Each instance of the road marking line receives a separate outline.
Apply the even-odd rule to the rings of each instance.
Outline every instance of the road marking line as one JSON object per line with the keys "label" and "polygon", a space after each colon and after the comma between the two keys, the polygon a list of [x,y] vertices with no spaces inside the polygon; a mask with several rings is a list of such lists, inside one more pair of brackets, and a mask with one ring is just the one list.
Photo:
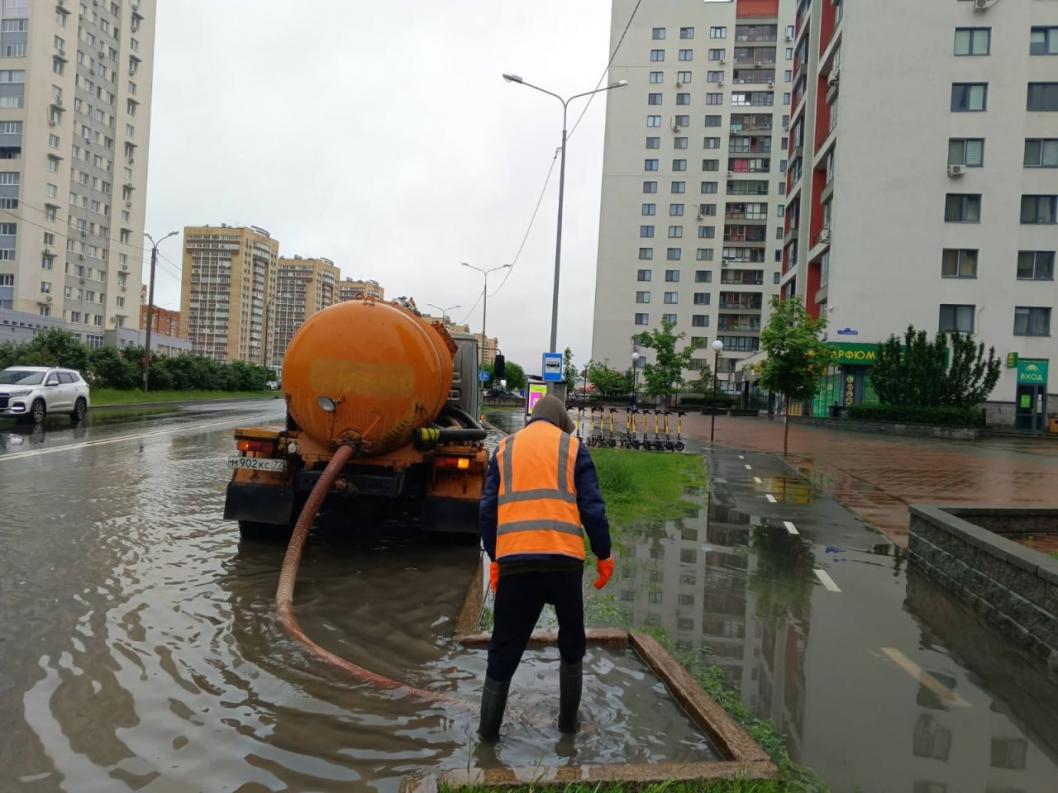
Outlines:
{"label": "road marking line", "polygon": [[758,476],[754,476],[753,479],[756,484],[763,484],[762,479]]}
{"label": "road marking line", "polygon": [[245,419],[221,421],[192,425],[175,426],[165,429],[131,435],[116,436],[116,437],[78,443],[66,444],[44,449],[0,455],[0,463],[11,460],[75,450],[133,440],[186,431],[198,430],[227,425],[236,425],[245,423]]}
{"label": "road marking line", "polygon": [[815,568],[814,572],[817,578],[828,591],[835,592],[841,592],[841,590],[836,583],[826,571],[821,569]]}
{"label": "road marking line", "polygon": [[798,535],[799,533],[794,523],[790,521],[784,521],[783,524],[789,534],[794,535]]}
{"label": "road marking line", "polygon": [[767,499],[770,503],[777,503],[777,500],[774,495],[773,495],[769,493],[765,495]]}
{"label": "road marking line", "polygon": [[745,464],[745,469],[748,470],[752,470],[752,466],[749,464]]}
{"label": "road marking line", "polygon": [[898,649],[890,647],[882,647],[882,652],[901,669],[947,704],[956,707],[973,707],[970,703],[958,695],[932,675],[924,670],[917,664],[905,655]]}

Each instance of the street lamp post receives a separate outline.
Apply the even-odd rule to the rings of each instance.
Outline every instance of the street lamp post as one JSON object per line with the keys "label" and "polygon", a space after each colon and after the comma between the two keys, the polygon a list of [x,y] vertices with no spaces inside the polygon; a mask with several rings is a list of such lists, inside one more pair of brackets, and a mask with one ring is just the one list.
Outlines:
{"label": "street lamp post", "polygon": [[564,183],[567,135],[567,117],[568,105],[572,100],[626,86],[628,83],[625,79],[591,91],[576,94],[564,99],[557,94],[527,82],[520,75],[506,74],[501,75],[507,81],[527,86],[557,99],[563,106],[563,119],[561,145],[560,176],[556,241],[552,310],[549,351],[553,353],[557,351],[557,319],[560,275],[564,197]]}
{"label": "street lamp post", "polygon": [[475,266],[463,261],[461,264],[482,274],[484,278],[483,297],[482,338],[480,361],[480,366],[483,367],[485,363],[486,347],[486,329],[487,307],[487,279],[489,274],[496,271],[511,268],[512,264],[505,264],[493,267],[486,270]]}
{"label": "street lamp post", "polygon": [[156,242],[150,234],[145,232],[145,235],[152,243],[151,254],[148,297],[146,317],[146,325],[144,365],[142,379],[144,392],[148,392],[149,384],[149,372],[151,360],[151,354],[153,319],[154,288],[159,245],[167,239],[178,234],[178,231],[173,231],[160,239]]}
{"label": "street lamp post", "polygon": [[427,306],[441,311],[443,324],[447,327],[449,322],[448,317],[448,312],[462,307],[459,304],[447,307],[442,307],[436,304],[427,303]]}
{"label": "street lamp post", "polygon": [[632,395],[632,407],[637,408],[637,381],[638,361],[641,357],[639,351],[634,351],[632,354],[633,390]]}
{"label": "street lamp post", "polygon": [[715,422],[717,406],[716,403],[716,398],[718,390],[718,363],[721,352],[723,351],[724,345],[720,339],[715,339],[711,346],[714,351],[713,384],[713,394],[714,404],[711,413],[711,422],[710,443],[712,444],[715,438]]}

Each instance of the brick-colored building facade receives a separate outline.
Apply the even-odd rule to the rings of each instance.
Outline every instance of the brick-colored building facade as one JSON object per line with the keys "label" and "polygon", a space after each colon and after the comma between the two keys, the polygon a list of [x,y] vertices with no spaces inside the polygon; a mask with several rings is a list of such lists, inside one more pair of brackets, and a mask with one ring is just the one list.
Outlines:
{"label": "brick-colored building facade", "polygon": [[[172,337],[183,338],[180,333],[180,312],[154,306],[152,314],[153,326],[153,332]],[[147,322],[147,304],[140,304],[140,327],[146,330]]]}

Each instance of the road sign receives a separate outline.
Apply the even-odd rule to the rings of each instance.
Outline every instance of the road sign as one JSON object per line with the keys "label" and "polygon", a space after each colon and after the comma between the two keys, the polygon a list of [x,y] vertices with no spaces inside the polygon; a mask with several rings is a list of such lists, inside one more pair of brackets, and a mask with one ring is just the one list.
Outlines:
{"label": "road sign", "polygon": [[488,371],[479,371],[479,380],[484,383],[489,381],[490,375]]}
{"label": "road sign", "polygon": [[563,367],[564,357],[562,353],[544,353],[542,364],[542,379],[546,382],[562,382],[564,378]]}

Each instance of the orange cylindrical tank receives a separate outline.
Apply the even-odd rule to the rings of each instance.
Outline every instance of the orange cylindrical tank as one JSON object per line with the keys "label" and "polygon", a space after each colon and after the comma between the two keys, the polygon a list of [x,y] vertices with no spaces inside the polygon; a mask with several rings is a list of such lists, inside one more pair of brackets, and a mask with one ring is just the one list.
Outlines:
{"label": "orange cylindrical tank", "polygon": [[[414,430],[432,423],[447,402],[451,387],[455,345],[442,329],[432,326],[411,312],[392,304],[368,299],[340,302],[312,316],[296,333],[287,347],[282,373],[282,385],[290,414],[302,431],[321,444],[349,440],[360,441],[363,455],[380,455],[409,443]],[[335,403],[333,413],[322,409],[321,400]]]}

